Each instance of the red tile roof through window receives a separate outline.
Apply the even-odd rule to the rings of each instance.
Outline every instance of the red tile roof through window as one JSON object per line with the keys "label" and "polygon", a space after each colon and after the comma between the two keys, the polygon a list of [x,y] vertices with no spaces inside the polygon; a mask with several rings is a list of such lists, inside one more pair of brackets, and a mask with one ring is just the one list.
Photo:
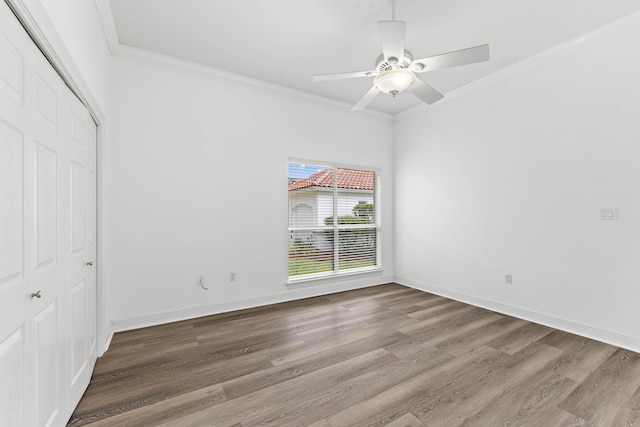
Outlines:
{"label": "red tile roof through window", "polygon": [[[343,169],[338,169],[338,188],[372,190],[374,189],[374,172],[370,171]],[[297,180],[287,186],[289,191],[310,187],[333,187],[333,171],[330,169],[325,169],[317,172],[306,178]]]}

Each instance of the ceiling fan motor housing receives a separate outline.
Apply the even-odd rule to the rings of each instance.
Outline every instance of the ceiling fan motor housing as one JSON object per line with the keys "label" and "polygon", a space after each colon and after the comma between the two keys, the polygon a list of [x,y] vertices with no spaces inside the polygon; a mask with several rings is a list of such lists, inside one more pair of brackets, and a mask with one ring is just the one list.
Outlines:
{"label": "ceiling fan motor housing", "polygon": [[385,60],[383,54],[380,54],[376,61],[375,70],[379,73],[393,69],[404,68],[409,68],[409,67],[413,61],[413,57],[410,51],[405,49],[403,57],[398,59],[397,63],[392,63],[392,58],[389,58],[389,60]]}
{"label": "ceiling fan motor housing", "polygon": [[382,53],[378,58],[376,62],[376,70],[377,74],[374,80],[374,86],[383,92],[395,97],[399,93],[409,87],[415,81],[415,74],[409,68],[413,61],[412,55],[409,51],[404,50],[403,58],[399,58],[389,57],[386,61]]}

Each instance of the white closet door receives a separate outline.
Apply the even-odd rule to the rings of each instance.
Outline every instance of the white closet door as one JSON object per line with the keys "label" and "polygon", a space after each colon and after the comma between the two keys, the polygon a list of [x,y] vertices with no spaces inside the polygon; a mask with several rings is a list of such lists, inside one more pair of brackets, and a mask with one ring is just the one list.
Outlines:
{"label": "white closet door", "polygon": [[89,127],[87,158],[87,240],[86,244],[87,250],[88,313],[89,357],[90,365],[93,366],[97,358],[97,267],[96,263],[97,257],[97,128],[93,119],[89,117],[88,129]]}
{"label": "white closet door", "polygon": [[96,210],[88,208],[90,199],[95,200],[95,186],[92,197],[90,193],[90,176],[88,164],[90,141],[90,123],[92,119],[84,106],[75,97],[70,99],[65,112],[66,125],[65,133],[69,136],[68,153],[66,164],[67,187],[69,191],[68,200],[68,215],[65,214],[69,246],[67,247],[68,261],[66,283],[68,299],[68,321],[71,325],[68,364],[68,376],[71,401],[79,401],[90,379],[95,358],[90,357],[91,325],[90,317],[95,318],[95,302],[90,302],[91,287],[89,283],[90,272],[95,270],[95,256],[88,247],[96,238],[89,238],[91,228],[95,230],[88,219],[90,213]]}
{"label": "white closet door", "polygon": [[88,384],[96,358],[95,224],[96,206],[95,184],[96,130],[88,111],[73,94],[37,48],[4,2],[0,4],[0,426],[64,426]]}
{"label": "white closet door", "polygon": [[62,251],[64,239],[60,234],[59,220],[63,217],[62,204],[64,184],[60,160],[65,158],[65,141],[61,132],[62,122],[61,112],[68,90],[58,75],[35,47],[31,45],[26,81],[27,109],[30,119],[25,132],[29,137],[25,152],[26,156],[27,183],[26,187],[27,201],[26,206],[27,282],[31,293],[40,291],[41,297],[31,298],[30,304],[33,333],[29,338],[31,382],[27,388],[30,392],[27,404],[36,426],[52,426],[62,422],[63,392],[63,373],[60,368],[63,358],[64,326],[63,322],[64,302],[60,278],[65,259]]}
{"label": "white closet door", "polygon": [[31,119],[27,106],[28,100],[26,89],[32,79],[27,71],[31,41],[8,11],[3,2],[0,17],[0,254],[0,426],[17,426],[34,425],[31,419],[32,407],[27,398],[34,375],[30,361],[33,332],[32,311],[37,299],[30,296],[34,291],[29,280],[30,272],[27,258],[26,207],[28,196],[27,188],[30,177],[26,168],[32,136],[27,132]]}

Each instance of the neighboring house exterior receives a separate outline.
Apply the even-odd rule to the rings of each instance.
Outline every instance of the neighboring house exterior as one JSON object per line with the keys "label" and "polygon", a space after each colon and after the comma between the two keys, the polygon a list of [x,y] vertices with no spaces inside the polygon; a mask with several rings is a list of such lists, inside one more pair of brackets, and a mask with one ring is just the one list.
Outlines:
{"label": "neighboring house exterior", "polygon": [[[298,239],[308,243],[319,249],[324,249],[331,246],[330,242],[326,240],[326,234],[322,232],[318,233],[308,229],[325,228],[325,219],[333,216],[333,169],[323,169],[306,178],[300,179],[289,179],[288,191],[289,211],[289,228],[303,228],[307,230],[298,230],[290,232],[290,242]],[[375,178],[373,172],[360,170],[338,169],[337,184],[338,189],[337,200],[337,217],[354,216],[353,208],[359,204],[374,204],[374,188]]]}
{"label": "neighboring house exterior", "polygon": [[[333,169],[323,169],[304,179],[289,180],[289,209],[290,227],[312,227],[325,225],[325,218],[333,216],[332,198],[333,194]],[[374,173],[369,171],[338,169],[337,184],[338,189],[337,206],[337,216],[347,216],[354,215],[353,210],[354,206],[365,203],[374,204]]]}

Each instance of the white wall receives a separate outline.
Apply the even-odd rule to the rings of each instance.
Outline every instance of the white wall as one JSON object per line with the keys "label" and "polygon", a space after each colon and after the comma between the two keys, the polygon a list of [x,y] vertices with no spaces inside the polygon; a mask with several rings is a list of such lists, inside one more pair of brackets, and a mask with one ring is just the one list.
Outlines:
{"label": "white wall", "polygon": [[[640,290],[640,152],[638,119],[640,115],[640,56],[632,53],[640,51],[640,24],[623,31],[624,25],[612,25],[603,36],[531,63],[532,67],[513,67],[514,72],[478,90],[420,112],[403,114],[396,123],[395,228],[396,273],[398,281],[530,318],[640,350],[639,312]],[[598,207],[618,207],[618,221],[598,221]],[[504,285],[504,273],[513,274],[513,285]]]}
{"label": "white wall", "polygon": [[108,114],[111,98],[111,72],[110,68],[111,56],[94,0],[39,0],[65,45],[73,60],[103,111]]}
{"label": "white wall", "polygon": [[[110,254],[108,317],[114,321],[114,329],[121,329],[263,302],[277,301],[389,280],[393,278],[392,212],[393,165],[392,122],[379,117],[341,111],[335,108],[213,79],[124,59],[114,58],[114,98],[113,111],[115,126],[109,173],[112,192],[110,217],[112,226]],[[380,167],[383,174],[384,220],[384,273],[353,281],[334,282],[301,290],[287,290],[287,163],[289,157]],[[204,275],[209,291],[196,287],[197,275]],[[237,282],[230,282],[229,274],[236,271]]]}

